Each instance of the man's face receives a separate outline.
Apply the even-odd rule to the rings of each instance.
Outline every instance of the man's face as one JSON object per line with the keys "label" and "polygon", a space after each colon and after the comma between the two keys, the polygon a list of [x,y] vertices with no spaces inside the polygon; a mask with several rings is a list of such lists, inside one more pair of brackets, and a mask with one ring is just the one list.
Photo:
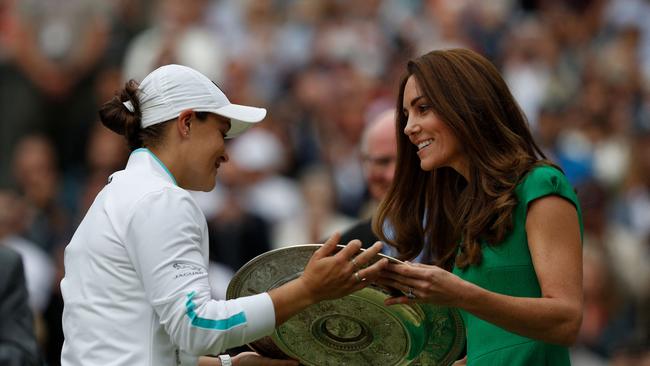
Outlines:
{"label": "man's face", "polygon": [[395,134],[394,113],[384,113],[379,119],[372,124],[366,132],[365,141],[362,151],[362,157],[364,172],[366,178],[369,191],[373,199],[380,200],[385,196],[393,180],[395,170],[397,151],[397,146]]}

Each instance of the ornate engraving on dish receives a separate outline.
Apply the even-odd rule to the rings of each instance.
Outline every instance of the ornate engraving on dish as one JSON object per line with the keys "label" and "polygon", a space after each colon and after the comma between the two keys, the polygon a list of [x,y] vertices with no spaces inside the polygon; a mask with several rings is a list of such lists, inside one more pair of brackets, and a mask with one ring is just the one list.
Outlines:
{"label": "ornate engraving on dish", "polygon": [[358,296],[352,295],[341,299],[322,302],[307,309],[289,320],[277,329],[273,337],[277,345],[288,354],[297,358],[307,365],[358,365],[375,364],[380,359],[382,365],[396,365],[402,363],[409,350],[410,336],[404,330],[399,318],[386,311],[382,311],[377,305],[367,301],[362,294]]}
{"label": "ornate engraving on dish", "polygon": [[[296,358],[304,365],[310,366],[333,365],[447,365],[452,362],[464,346],[464,329],[457,310],[421,304],[384,306],[383,301],[395,291],[372,285],[343,298],[321,302],[302,311],[277,328],[271,337],[266,337],[250,344],[251,348],[264,355],[275,358]],[[277,287],[299,276],[311,256],[321,245],[310,244],[283,248],[265,253],[250,261],[236,273],[228,288],[227,299],[260,293]],[[386,256],[377,255],[372,262]],[[400,261],[387,257],[394,262]]]}
{"label": "ornate engraving on dish", "polygon": [[411,365],[449,365],[454,362],[464,347],[465,335],[464,324],[457,309],[422,305],[422,307],[426,314],[427,323],[430,327],[430,334],[423,352],[420,355]]}

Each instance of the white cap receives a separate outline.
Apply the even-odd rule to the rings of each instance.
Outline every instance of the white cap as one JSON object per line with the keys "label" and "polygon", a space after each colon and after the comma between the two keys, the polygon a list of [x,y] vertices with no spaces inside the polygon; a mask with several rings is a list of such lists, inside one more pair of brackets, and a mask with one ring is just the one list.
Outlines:
{"label": "white cap", "polygon": [[[172,64],[160,67],[149,74],[139,85],[139,99],[142,116],[141,121],[142,129],[153,125],[173,119],[179,116],[182,111],[190,109],[196,112],[210,112],[230,119],[231,127],[227,133],[226,138],[232,138],[242,133],[253,124],[262,120],[266,114],[266,109],[234,104],[230,102],[224,93],[208,78],[194,69],[184,66]],[[130,110],[134,109],[130,103],[125,101],[125,106]]]}

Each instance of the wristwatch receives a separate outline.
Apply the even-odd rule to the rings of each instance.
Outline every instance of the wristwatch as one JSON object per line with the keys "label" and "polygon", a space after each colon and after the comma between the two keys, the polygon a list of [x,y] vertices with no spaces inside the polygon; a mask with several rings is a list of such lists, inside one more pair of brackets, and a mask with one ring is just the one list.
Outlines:
{"label": "wristwatch", "polygon": [[226,354],[223,354],[218,356],[220,360],[221,364],[221,366],[232,366],[233,364],[230,355]]}

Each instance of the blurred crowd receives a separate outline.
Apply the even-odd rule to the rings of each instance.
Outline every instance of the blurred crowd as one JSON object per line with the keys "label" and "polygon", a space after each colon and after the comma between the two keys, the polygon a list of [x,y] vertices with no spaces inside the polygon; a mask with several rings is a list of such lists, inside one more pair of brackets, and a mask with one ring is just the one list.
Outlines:
{"label": "blurred crowd", "polygon": [[267,107],[267,121],[228,144],[229,162],[221,167],[216,190],[194,194],[209,223],[214,296],[223,298],[229,278],[241,266],[259,253],[291,244],[319,242],[335,230],[343,230],[373,213],[358,146],[366,123],[395,105],[397,83],[408,59],[437,48],[463,47],[479,51],[498,66],[528,119],[536,139],[550,158],[561,166],[577,190],[584,214],[584,322],[572,356],[574,365],[650,365],[650,59],[650,1],[646,0],[308,0],[1,0],[0,9],[0,242],[22,253],[31,305],[35,315],[37,335],[47,365],[58,365],[62,341],[60,284],[63,250],[80,219],[112,172],[123,168],[129,153],[122,138],[98,124],[97,108],[129,79],[140,80],[159,65],[174,63],[189,65],[209,76],[231,96],[231,102]]}

